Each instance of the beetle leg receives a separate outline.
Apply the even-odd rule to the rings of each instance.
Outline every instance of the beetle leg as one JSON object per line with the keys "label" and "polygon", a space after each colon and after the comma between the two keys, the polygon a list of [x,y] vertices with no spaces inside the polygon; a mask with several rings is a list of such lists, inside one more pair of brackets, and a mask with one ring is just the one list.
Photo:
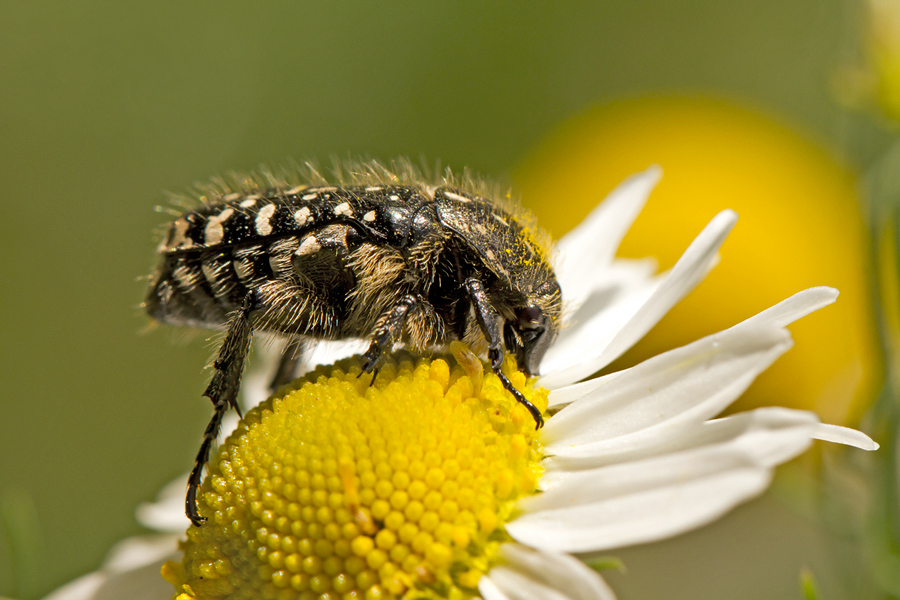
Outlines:
{"label": "beetle leg", "polygon": [[491,304],[481,281],[475,278],[468,278],[465,283],[467,291],[475,309],[475,314],[482,332],[488,342],[488,355],[492,369],[503,385],[514,397],[517,401],[528,409],[536,423],[536,429],[543,426],[544,420],[540,411],[515,388],[507,377],[502,371],[503,355],[499,323],[499,315]]}
{"label": "beetle leg", "polygon": [[204,432],[202,443],[188,480],[188,488],[185,504],[186,514],[194,526],[199,526],[207,519],[199,515],[196,500],[203,468],[208,461],[211,447],[218,434],[225,413],[229,407],[235,408],[242,417],[237,401],[241,375],[248,351],[252,330],[249,318],[252,306],[252,294],[248,294],[244,299],[241,308],[233,312],[229,318],[227,333],[213,364],[215,371],[203,395],[210,399],[214,406],[214,413]]}
{"label": "beetle leg", "polygon": [[417,296],[410,294],[405,296],[386,313],[379,321],[368,349],[363,355],[363,372],[370,373],[374,371],[379,363],[385,350],[390,348],[394,342],[400,335],[409,313],[419,304],[420,300]]}
{"label": "beetle leg", "polygon": [[270,382],[269,387],[270,392],[274,392],[280,387],[295,379],[298,365],[302,357],[302,352],[303,342],[302,338],[291,338],[286,343],[277,367]]}

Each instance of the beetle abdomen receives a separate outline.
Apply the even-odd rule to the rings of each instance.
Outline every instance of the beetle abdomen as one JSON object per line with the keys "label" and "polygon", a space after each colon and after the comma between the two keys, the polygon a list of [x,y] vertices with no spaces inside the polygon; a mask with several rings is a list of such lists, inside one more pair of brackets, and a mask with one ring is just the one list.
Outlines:
{"label": "beetle abdomen", "polygon": [[[259,292],[280,298],[287,294],[311,296],[319,292],[332,296],[345,290],[347,278],[343,265],[351,246],[369,242],[388,247],[404,248],[409,240],[413,218],[418,208],[433,201],[415,188],[404,186],[355,186],[351,187],[301,187],[279,192],[246,194],[232,193],[184,214],[172,223],[158,249],[163,258],[145,302],[146,311],[155,319],[170,324],[215,328],[224,325],[228,314],[239,307],[248,292]],[[326,277],[317,276],[321,272],[337,280],[333,283]]]}

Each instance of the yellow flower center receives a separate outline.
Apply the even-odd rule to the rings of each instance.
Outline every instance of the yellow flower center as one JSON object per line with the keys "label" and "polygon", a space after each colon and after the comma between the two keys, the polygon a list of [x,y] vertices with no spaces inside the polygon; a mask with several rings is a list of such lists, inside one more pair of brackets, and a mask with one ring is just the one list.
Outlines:
{"label": "yellow flower center", "polygon": [[[476,594],[477,580],[496,563],[498,546],[509,539],[502,526],[512,518],[517,500],[536,491],[541,453],[532,417],[461,344],[451,348],[458,359],[390,359],[370,386],[372,375],[361,375],[354,359],[312,372],[248,413],[209,464],[209,474],[201,486],[199,510],[209,521],[188,530],[182,563],[166,563],[162,575],[176,586],[176,600],[225,598],[288,599],[469,598]],[[547,391],[533,388],[517,370],[507,368],[508,376],[530,401],[543,410],[547,407]]]}

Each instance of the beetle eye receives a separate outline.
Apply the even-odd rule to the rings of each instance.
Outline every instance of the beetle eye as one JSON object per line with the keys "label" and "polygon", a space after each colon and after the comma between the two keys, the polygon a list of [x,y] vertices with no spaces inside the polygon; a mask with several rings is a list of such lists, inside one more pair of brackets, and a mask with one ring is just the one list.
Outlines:
{"label": "beetle eye", "polygon": [[542,309],[534,305],[529,305],[522,309],[518,313],[518,324],[521,329],[534,329],[542,326],[543,316]]}

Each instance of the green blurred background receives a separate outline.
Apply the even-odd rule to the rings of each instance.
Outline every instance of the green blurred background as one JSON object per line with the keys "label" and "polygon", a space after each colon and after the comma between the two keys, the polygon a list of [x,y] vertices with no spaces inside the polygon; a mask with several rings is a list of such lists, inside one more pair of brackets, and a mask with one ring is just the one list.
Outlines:
{"label": "green blurred background", "polygon": [[[138,532],[133,507],[189,468],[211,407],[201,398],[210,348],[199,339],[185,346],[163,331],[141,335],[147,322],[138,309],[145,287],[138,279],[155,264],[153,229],[166,219],[152,210],[165,196],[224,170],[333,154],[362,153],[376,157],[421,156],[507,178],[556,124],[593,106],[626,97],[708,94],[762,110],[821,143],[828,151],[861,157],[878,151],[881,133],[864,118],[838,108],[828,86],[836,67],[857,57],[858,6],[835,0],[757,0],[750,2],[634,0],[587,2],[124,3],[95,2],[0,2],[0,248],[2,252],[0,311],[0,499],[28,514],[32,503],[36,530],[13,554],[37,559],[37,571],[22,567],[15,592],[31,599],[98,565],[113,542]],[[766,497],[741,508],[718,524],[666,543],[618,552],[629,570],[610,576],[621,598],[800,598],[799,569],[808,565],[830,597],[878,598],[860,569],[858,548]],[[9,554],[0,563],[0,593],[14,594]],[[846,131],[864,132],[865,145]]]}

